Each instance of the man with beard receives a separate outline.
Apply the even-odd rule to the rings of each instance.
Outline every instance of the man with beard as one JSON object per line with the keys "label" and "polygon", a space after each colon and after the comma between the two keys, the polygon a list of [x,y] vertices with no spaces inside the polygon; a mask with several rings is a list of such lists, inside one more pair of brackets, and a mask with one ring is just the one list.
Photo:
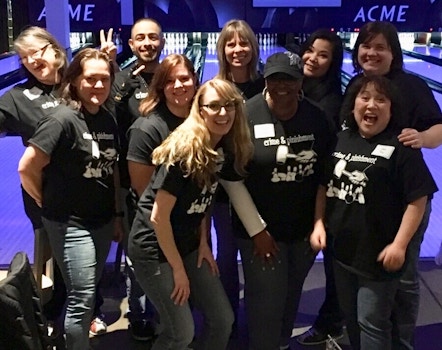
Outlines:
{"label": "man with beard", "polygon": [[[130,179],[126,159],[128,143],[126,135],[128,129],[136,118],[140,115],[138,110],[140,102],[148,95],[148,87],[159,63],[160,55],[165,43],[161,26],[155,19],[143,18],[135,22],[131,30],[131,37],[127,42],[137,59],[133,65],[116,74],[111,94],[113,99],[120,137],[121,149],[119,165],[121,184],[121,196],[122,206],[126,211],[115,214],[123,217],[126,213],[125,228],[125,236],[123,240],[124,251],[127,252],[128,233],[132,224],[137,198],[133,191],[130,191]],[[128,311],[129,331],[133,338],[137,340],[146,341],[152,338],[155,332],[155,327],[152,321],[155,311],[136,280],[133,272],[131,260],[126,256],[127,277],[126,279],[128,299]]]}

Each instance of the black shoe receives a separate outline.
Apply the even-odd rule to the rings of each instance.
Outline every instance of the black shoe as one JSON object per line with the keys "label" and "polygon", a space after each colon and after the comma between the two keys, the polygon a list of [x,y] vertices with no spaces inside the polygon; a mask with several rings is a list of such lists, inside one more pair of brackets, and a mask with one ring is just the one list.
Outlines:
{"label": "black shoe", "polygon": [[309,330],[297,337],[297,342],[303,345],[316,345],[325,343],[328,339],[328,335],[329,335],[335,340],[341,339],[343,336],[343,330],[341,329],[337,331],[331,332],[323,332],[314,328],[315,327],[311,327]]}
{"label": "black shoe", "polygon": [[142,341],[147,341],[152,339],[155,335],[155,328],[152,322],[144,320],[140,320],[129,323],[129,324],[128,328],[131,335],[135,340]]}

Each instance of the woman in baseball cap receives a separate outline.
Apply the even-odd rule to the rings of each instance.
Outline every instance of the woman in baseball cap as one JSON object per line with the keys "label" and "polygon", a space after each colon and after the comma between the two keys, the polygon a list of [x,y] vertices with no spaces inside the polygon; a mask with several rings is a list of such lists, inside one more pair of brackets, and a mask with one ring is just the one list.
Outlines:
{"label": "woman in baseball cap", "polygon": [[245,298],[250,348],[266,350],[284,349],[288,347],[304,281],[316,257],[309,245],[308,238],[314,227],[314,212],[316,193],[319,183],[321,164],[329,152],[334,136],[321,109],[304,97],[302,89],[303,77],[303,60],[297,55],[288,51],[274,54],[268,58],[264,70],[265,88],[261,94],[255,96],[246,102],[247,113],[254,149],[253,159],[248,168],[248,174],[244,182],[264,222],[262,229],[255,226],[253,231],[247,223],[247,216],[240,204],[241,198],[237,199],[239,191],[229,191],[229,184],[225,185],[236,213],[233,217],[234,230],[239,242],[245,278]]}

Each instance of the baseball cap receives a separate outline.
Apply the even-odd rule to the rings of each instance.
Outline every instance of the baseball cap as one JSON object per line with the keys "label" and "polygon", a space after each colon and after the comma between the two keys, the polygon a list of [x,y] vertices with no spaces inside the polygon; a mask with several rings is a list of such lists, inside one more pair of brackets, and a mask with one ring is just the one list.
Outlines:
{"label": "baseball cap", "polygon": [[271,75],[277,73],[284,73],[289,75],[295,79],[299,79],[303,77],[303,62],[301,58],[296,54],[287,50],[286,52],[282,52],[276,53],[268,57],[267,61],[264,68],[264,78],[267,78]]}

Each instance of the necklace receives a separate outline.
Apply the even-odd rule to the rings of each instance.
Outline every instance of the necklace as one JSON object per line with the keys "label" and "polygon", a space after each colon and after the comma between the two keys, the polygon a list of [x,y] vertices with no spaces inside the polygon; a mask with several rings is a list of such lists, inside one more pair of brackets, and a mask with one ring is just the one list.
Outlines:
{"label": "necklace", "polygon": [[248,99],[247,95],[246,94],[249,90],[252,84],[252,81],[249,80],[249,81],[242,83],[234,83],[237,87],[239,89],[240,93],[244,100]]}

